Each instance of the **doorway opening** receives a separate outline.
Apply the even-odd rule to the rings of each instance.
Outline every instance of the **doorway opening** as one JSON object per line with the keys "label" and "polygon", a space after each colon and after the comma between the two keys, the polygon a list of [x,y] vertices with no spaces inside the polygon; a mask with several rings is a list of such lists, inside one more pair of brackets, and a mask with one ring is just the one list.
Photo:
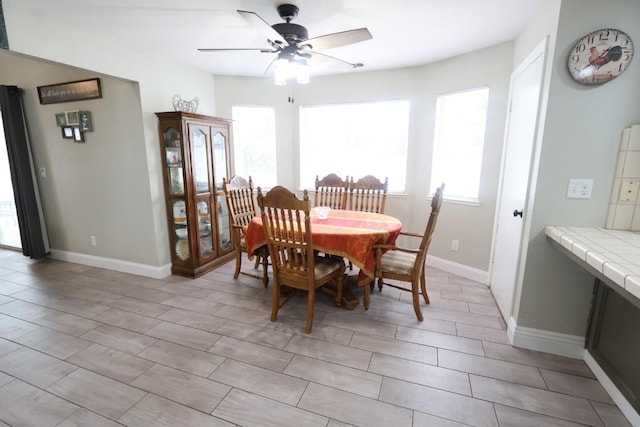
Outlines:
{"label": "doorway opening", "polygon": [[0,116],[0,247],[10,249],[21,250],[22,248],[20,233],[11,177],[8,158],[7,147],[5,139],[4,128],[1,114]]}

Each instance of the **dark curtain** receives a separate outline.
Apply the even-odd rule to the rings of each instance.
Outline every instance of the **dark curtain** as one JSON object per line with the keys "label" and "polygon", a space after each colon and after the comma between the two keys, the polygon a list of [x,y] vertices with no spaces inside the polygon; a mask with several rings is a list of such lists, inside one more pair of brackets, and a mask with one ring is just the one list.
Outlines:
{"label": "dark curtain", "polygon": [[3,49],[9,49],[8,39],[6,31],[6,28],[2,6],[2,0],[0,0],[0,48]]}
{"label": "dark curtain", "polygon": [[23,112],[21,96],[21,89],[15,86],[0,85],[0,111],[2,115],[14,195],[22,244],[23,255],[36,259],[45,258],[46,250],[36,191],[34,185],[26,125]]}

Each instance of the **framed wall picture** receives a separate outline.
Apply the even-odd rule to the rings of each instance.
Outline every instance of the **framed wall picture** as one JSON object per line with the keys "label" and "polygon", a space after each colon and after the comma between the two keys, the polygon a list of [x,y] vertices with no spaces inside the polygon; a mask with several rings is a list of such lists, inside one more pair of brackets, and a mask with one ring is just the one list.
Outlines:
{"label": "framed wall picture", "polygon": [[80,128],[78,127],[73,127],[73,138],[75,142],[84,142],[84,136]]}
{"label": "framed wall picture", "polygon": [[93,131],[92,117],[90,111],[79,111],[79,118],[81,131],[85,132],[89,132]]}
{"label": "framed wall picture", "polygon": [[62,137],[66,139],[72,139],[74,138],[74,134],[73,129],[71,126],[63,126],[61,127],[62,133]]}
{"label": "framed wall picture", "polygon": [[69,126],[79,126],[80,124],[80,118],[79,111],[67,111],[65,112],[66,124]]}
{"label": "framed wall picture", "polygon": [[58,126],[65,126],[67,125],[65,113],[57,113],[55,114],[56,120],[56,122]]}
{"label": "framed wall picture", "polygon": [[102,98],[101,84],[99,78],[93,78],[91,79],[54,84],[37,87],[40,104],[49,104],[98,98]]}

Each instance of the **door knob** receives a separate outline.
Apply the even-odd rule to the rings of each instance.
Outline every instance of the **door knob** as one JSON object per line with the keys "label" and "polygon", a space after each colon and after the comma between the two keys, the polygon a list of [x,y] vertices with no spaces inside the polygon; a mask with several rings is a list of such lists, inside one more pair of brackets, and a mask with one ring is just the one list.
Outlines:
{"label": "door knob", "polygon": [[516,217],[518,216],[522,217],[523,215],[523,210],[517,210],[517,209],[513,211],[513,216]]}

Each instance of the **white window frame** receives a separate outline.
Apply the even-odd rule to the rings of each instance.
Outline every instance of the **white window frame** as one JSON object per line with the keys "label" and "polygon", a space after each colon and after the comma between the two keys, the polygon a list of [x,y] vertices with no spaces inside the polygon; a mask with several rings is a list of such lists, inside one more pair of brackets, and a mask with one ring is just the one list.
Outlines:
{"label": "white window frame", "polygon": [[330,173],[335,173],[343,179],[348,175],[356,180],[366,175],[373,175],[382,181],[389,179],[389,193],[404,193],[406,189],[408,149],[411,103],[408,99],[301,106],[299,111],[300,127],[299,183],[301,189],[314,189],[316,174],[321,178]]}
{"label": "white window frame", "polygon": [[440,94],[436,100],[436,111],[430,189],[432,194],[444,182],[446,186],[444,192],[446,199],[475,203],[479,203],[479,197],[489,98],[489,87],[483,86],[459,91]]}
{"label": "white window frame", "polygon": [[[277,185],[277,157],[276,134],[276,112],[274,107],[269,105],[234,105],[232,109],[233,127],[233,148],[235,173],[247,179],[250,175],[255,185],[264,188],[271,188]],[[271,117],[265,117],[262,123],[254,120],[250,117],[243,118],[243,112],[246,114],[250,109],[254,112],[262,110]],[[251,156],[255,156],[260,163],[252,166]],[[245,120],[251,120],[250,124],[244,127]],[[268,167],[272,161],[272,168]]]}

